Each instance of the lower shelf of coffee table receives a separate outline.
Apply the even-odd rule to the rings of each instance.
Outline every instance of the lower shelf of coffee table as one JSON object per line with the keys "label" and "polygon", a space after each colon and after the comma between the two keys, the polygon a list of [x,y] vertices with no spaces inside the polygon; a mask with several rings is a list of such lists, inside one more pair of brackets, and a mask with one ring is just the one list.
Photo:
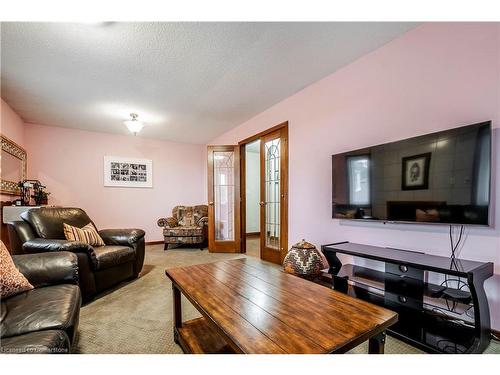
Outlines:
{"label": "lower shelf of coffee table", "polygon": [[223,354],[234,353],[233,349],[231,348],[217,332],[216,330],[212,328],[204,317],[202,317],[188,321],[183,322],[181,328],[176,328],[177,336],[177,342],[181,347],[185,353],[198,354]]}

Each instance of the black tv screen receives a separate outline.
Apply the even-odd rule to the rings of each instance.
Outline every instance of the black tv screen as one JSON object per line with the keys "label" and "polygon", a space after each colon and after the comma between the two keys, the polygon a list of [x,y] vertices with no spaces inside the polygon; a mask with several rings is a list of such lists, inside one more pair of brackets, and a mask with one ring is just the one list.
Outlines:
{"label": "black tv screen", "polygon": [[484,122],[398,141],[338,154],[332,156],[333,183],[332,187],[333,199],[333,218],[416,223],[489,225],[490,182],[491,170],[491,122]]}

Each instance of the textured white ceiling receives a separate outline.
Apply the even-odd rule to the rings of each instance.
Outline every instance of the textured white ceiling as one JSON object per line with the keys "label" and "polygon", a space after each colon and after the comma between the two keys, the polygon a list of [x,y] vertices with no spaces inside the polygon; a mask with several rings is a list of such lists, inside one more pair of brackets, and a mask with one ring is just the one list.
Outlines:
{"label": "textured white ceiling", "polygon": [[146,125],[140,136],[194,143],[205,143],[233,127],[238,125],[278,102],[384,44],[414,27],[414,23],[131,23],[80,24],[58,23],[1,23],[1,96],[28,122],[129,135],[122,121],[127,119],[130,112],[137,112]]}

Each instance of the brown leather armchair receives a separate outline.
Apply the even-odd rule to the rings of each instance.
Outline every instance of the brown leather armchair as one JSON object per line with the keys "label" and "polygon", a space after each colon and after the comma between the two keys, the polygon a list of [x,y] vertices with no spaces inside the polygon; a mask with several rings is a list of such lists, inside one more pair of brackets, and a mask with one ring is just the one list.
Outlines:
{"label": "brown leather armchair", "polygon": [[99,233],[106,245],[99,247],[93,247],[82,242],[74,241],[67,241],[64,236],[63,223],[78,227],[82,227],[93,222],[82,209],[76,208],[54,207],[32,208],[21,215],[23,221],[8,222],[9,237],[12,254],[68,251],[76,254],[78,258],[79,274],[79,283],[84,301],[90,300],[97,294],[123,281],[132,279],[138,276],[143,266],[145,245],[144,239],[145,233],[142,229],[112,229],[100,230]]}
{"label": "brown leather armchair", "polygon": [[199,246],[201,251],[206,245],[208,227],[208,205],[198,205],[196,206],[175,206],[172,211],[172,217],[160,218],[156,224],[163,228],[164,242],[164,250],[182,245],[194,245]]}

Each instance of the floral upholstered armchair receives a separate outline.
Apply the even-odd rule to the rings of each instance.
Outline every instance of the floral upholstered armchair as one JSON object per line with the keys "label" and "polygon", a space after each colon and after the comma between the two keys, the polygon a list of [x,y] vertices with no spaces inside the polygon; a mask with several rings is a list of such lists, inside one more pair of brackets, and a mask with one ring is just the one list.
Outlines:
{"label": "floral upholstered armchair", "polygon": [[198,205],[196,206],[175,206],[172,211],[172,217],[158,219],[158,226],[163,227],[164,243],[164,250],[177,247],[181,245],[188,245],[199,246],[201,251],[206,246],[206,242],[208,229],[208,205]]}

